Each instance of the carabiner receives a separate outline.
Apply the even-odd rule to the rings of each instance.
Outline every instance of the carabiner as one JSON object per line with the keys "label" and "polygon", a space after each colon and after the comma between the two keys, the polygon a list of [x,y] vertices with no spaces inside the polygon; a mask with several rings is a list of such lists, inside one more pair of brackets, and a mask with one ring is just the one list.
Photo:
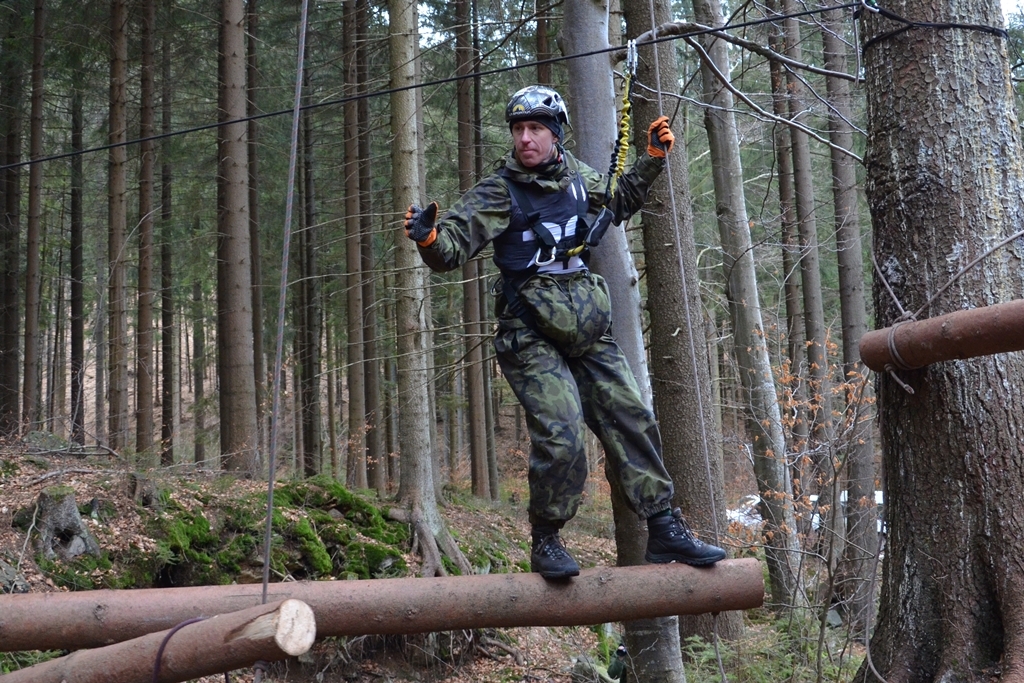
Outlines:
{"label": "carabiner", "polygon": [[550,257],[545,261],[540,260],[544,246],[538,248],[533,260],[536,265],[540,267],[548,265],[554,262],[556,257],[556,248],[553,244],[550,249]]}

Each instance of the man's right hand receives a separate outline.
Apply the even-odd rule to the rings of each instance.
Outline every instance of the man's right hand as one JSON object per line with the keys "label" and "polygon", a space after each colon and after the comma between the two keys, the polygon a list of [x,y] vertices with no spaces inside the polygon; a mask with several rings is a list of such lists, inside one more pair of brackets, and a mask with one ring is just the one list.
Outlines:
{"label": "man's right hand", "polygon": [[415,204],[410,205],[406,213],[404,225],[407,236],[417,242],[420,246],[427,247],[436,239],[436,230],[434,226],[439,206],[436,202],[432,202],[424,209]]}

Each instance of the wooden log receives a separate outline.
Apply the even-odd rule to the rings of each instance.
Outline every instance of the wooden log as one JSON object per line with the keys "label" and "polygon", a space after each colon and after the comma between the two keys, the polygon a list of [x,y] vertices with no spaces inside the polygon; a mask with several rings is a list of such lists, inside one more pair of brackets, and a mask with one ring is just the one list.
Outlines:
{"label": "wooden log", "polygon": [[[534,572],[453,577],[278,583],[270,585],[268,600],[297,599],[309,604],[315,615],[318,634],[323,637],[374,634],[403,634],[476,628],[583,625],[666,616],[750,609],[762,605],[764,588],[761,566],[755,558],[722,561],[711,567],[697,568],[679,564],[585,569],[577,578],[561,582],[546,581]],[[262,586],[254,584],[161,589],[103,590],[63,593],[36,593],[0,596],[0,651],[74,649],[109,644],[170,627],[192,617],[237,611],[261,602]]]}
{"label": "wooden log", "polygon": [[[313,611],[303,602],[290,599],[217,616],[182,626],[172,634],[171,629],[150,634],[97,649],[83,650],[5,675],[0,676],[1,683],[146,683],[156,680],[165,683],[173,683],[225,672],[251,665],[260,660],[275,661],[307,652],[317,636]],[[158,676],[154,678],[154,670],[158,654],[160,658]]]}
{"label": "wooden log", "polygon": [[860,340],[859,350],[863,363],[876,372],[884,371],[890,366],[896,370],[909,370],[916,369],[941,361],[970,358],[1000,353],[1024,350],[1024,299],[956,312],[920,321],[906,322],[864,334]]}

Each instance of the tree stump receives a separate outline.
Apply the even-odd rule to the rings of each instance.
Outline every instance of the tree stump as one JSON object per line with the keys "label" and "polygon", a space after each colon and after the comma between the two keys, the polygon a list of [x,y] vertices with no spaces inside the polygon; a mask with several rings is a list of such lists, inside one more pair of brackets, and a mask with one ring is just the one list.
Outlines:
{"label": "tree stump", "polygon": [[36,549],[48,559],[53,559],[59,555],[63,559],[67,560],[86,553],[96,556],[100,556],[100,549],[97,542],[84,524],[76,503],[74,490],[66,486],[55,486],[46,489],[40,493],[37,503],[37,526]]}

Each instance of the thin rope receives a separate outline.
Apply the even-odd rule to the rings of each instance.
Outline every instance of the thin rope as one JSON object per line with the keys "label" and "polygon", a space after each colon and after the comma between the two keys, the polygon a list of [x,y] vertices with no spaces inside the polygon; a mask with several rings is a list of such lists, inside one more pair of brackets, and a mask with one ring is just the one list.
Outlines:
{"label": "thin rope", "polygon": [[304,75],[304,64],[308,11],[308,0],[303,0],[299,30],[298,53],[292,124],[284,226],[275,360],[273,381],[270,441],[268,455],[268,484],[262,586],[262,603],[267,604],[271,550],[273,503],[277,445],[279,433],[280,402],[285,320],[286,311],[292,218],[294,211],[295,181],[297,161],[298,138]]}

